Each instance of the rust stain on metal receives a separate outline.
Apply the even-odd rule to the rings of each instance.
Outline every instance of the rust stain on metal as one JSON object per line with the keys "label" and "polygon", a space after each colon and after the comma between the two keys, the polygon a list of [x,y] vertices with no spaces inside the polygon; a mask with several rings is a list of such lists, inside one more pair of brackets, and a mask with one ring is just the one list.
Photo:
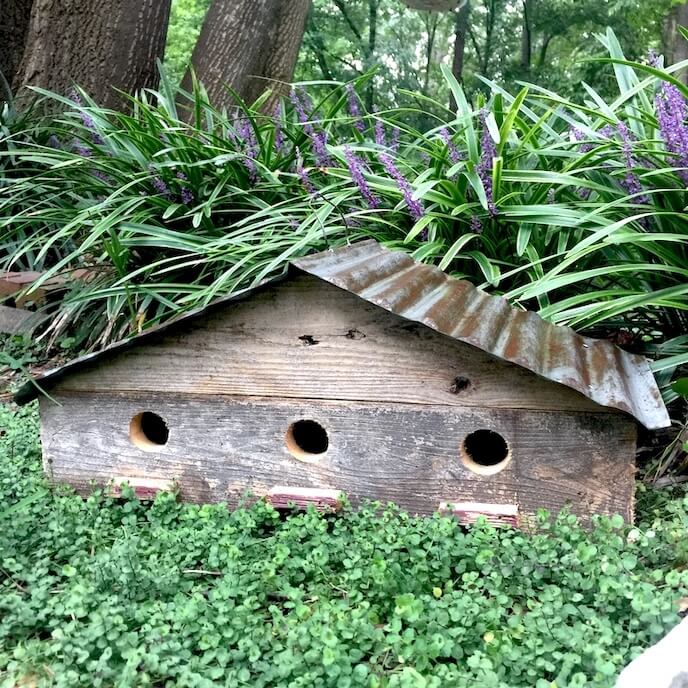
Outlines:
{"label": "rust stain on metal", "polygon": [[[670,426],[670,420],[646,358],[623,351],[610,341],[582,337],[570,328],[549,323],[535,313],[512,307],[503,297],[489,295],[465,281],[452,278],[433,266],[418,263],[405,253],[387,250],[371,239],[348,246],[293,260],[290,269],[312,275],[406,319],[475,347],[497,358],[524,368],[550,381],[570,387],[602,406],[617,409],[633,416],[650,430]],[[266,281],[255,287],[220,298],[204,308],[185,313],[130,339],[115,343],[99,352],[81,357],[60,368],[46,372],[20,389],[15,398],[18,403],[26,403],[38,395],[37,385],[50,384],[90,362],[137,345],[183,323],[216,311],[284,279],[280,278]]]}

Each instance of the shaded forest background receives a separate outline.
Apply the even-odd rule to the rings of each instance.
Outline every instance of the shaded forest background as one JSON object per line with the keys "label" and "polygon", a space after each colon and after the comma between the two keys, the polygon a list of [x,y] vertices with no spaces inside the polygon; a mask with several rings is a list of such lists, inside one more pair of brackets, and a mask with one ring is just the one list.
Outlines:
{"label": "shaded forest background", "polygon": [[[688,57],[687,45],[676,28],[688,23],[688,5],[674,0],[474,0],[464,0],[453,12],[430,12],[411,9],[399,0],[313,0],[294,78],[301,81],[322,80],[349,81],[374,69],[375,75],[366,88],[367,109],[418,104],[424,94],[442,102],[449,99],[448,85],[441,75],[441,65],[451,66],[469,94],[489,90],[480,76],[513,89],[519,80],[526,80],[578,100],[586,97],[580,82],[584,81],[604,96],[617,88],[613,74],[588,59],[605,53],[594,35],[611,26],[629,59],[644,59],[650,50],[662,53],[668,65]],[[173,79],[182,79],[211,0],[173,0],[164,63]]]}

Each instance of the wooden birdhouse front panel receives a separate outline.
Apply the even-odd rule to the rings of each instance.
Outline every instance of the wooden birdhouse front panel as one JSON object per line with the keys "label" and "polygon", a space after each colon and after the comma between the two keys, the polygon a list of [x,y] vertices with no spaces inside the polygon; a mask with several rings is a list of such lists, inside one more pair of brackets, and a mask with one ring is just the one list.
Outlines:
{"label": "wooden birdhouse front panel", "polygon": [[[52,479],[67,482],[87,494],[92,480],[103,485],[113,478],[148,479],[179,484],[183,499],[196,502],[227,501],[234,506],[247,491],[262,497],[276,485],[343,490],[355,504],[366,498],[395,502],[412,513],[432,513],[443,502],[476,502],[518,506],[522,512],[533,512],[540,506],[556,511],[567,505],[576,513],[620,513],[629,518],[633,480],[632,447],[635,438],[632,425],[616,414],[581,414],[432,406],[218,398],[214,397],[171,397],[156,394],[116,395],[102,394],[58,394],[59,406],[43,401],[43,441]],[[155,416],[143,433],[133,425],[143,412]],[[165,429],[156,435],[155,422]]]}
{"label": "wooden birdhouse front panel", "polygon": [[277,486],[344,491],[354,503],[367,498],[394,502],[413,513],[432,513],[443,502],[477,502],[513,506],[528,514],[541,506],[555,511],[568,504],[575,513],[618,513],[632,517],[635,423],[624,415],[600,406],[581,394],[388,311],[314,277],[302,275],[251,293],[246,297],[63,378],[50,393],[62,406],[41,400],[44,452],[49,472],[56,481],[70,482],[85,493],[93,479],[102,484],[114,479],[176,481],[185,500],[238,502],[247,490],[261,497]]}

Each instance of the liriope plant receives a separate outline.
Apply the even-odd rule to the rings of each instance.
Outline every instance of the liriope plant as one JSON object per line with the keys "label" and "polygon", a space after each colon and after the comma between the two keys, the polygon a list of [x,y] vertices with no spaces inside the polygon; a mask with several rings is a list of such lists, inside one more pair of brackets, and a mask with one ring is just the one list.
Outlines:
{"label": "liriope plant", "polygon": [[[515,95],[490,82],[490,95],[471,104],[448,70],[445,74],[457,104],[456,112],[420,96],[418,108],[366,113],[357,91],[364,81],[347,85],[324,82],[298,84],[277,111],[266,113],[261,102],[249,106],[239,100],[232,112],[220,112],[209,104],[200,84],[187,94],[192,125],[177,110],[180,97],[163,78],[161,90],[132,98],[128,113],[104,111],[80,91],[65,99],[42,92],[63,109],[59,116],[4,132],[0,150],[3,174],[0,204],[0,268],[40,266],[46,278],[86,266],[91,277],[74,283],[45,334],[53,339],[68,331],[90,349],[283,271],[291,257],[369,236],[506,297],[515,305],[539,311],[544,318],[600,336],[656,358],[655,369],[670,401],[675,396],[667,384],[687,362],[688,255],[685,206],[688,165],[685,88],[673,75],[686,64],[663,68],[656,57],[643,64],[626,61],[612,33],[599,37],[610,53],[604,65],[615,72],[620,94],[610,103],[585,85],[580,103],[528,83]],[[435,121],[429,129],[420,132],[411,122]]]}

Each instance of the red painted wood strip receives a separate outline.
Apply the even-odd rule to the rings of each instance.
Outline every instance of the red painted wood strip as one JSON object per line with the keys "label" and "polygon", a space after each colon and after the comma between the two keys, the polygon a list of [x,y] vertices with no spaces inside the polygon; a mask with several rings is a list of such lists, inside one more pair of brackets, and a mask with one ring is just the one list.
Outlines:
{"label": "red painted wood strip", "polygon": [[336,489],[295,487],[287,486],[274,486],[266,496],[266,501],[277,509],[286,509],[291,505],[304,510],[311,504],[317,511],[338,511],[342,506],[342,492]]}

